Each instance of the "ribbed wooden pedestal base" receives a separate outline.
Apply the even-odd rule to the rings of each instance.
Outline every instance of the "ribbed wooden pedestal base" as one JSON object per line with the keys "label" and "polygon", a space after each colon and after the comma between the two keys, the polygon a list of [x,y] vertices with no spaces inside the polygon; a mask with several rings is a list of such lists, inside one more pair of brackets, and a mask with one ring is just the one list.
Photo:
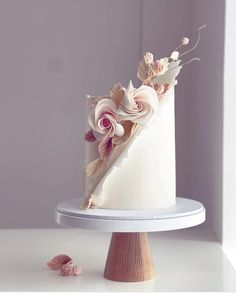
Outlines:
{"label": "ribbed wooden pedestal base", "polygon": [[152,261],[147,234],[148,233],[113,233],[108,254],[104,273],[104,277],[110,280],[116,281],[129,282],[136,282],[143,281],[151,279],[155,276]]}

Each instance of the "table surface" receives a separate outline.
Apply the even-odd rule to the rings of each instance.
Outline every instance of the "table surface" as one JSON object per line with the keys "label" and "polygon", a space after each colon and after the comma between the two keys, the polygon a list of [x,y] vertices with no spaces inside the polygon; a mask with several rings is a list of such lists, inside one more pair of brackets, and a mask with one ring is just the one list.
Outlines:
{"label": "table surface", "polygon": [[164,208],[145,210],[124,210],[102,209],[90,209],[84,210],[80,209],[80,205],[83,200],[79,199],[74,199],[60,203],[55,210],[55,217],[58,224],[67,227],[75,227],[77,228],[111,232],[140,232],[163,231],[181,229],[199,225],[205,221],[205,209],[202,203],[188,198],[184,198],[176,197],[176,205]]}
{"label": "table surface", "polygon": [[[110,281],[102,277],[111,235],[110,233],[103,233],[74,229],[50,229],[0,230],[1,249],[0,254],[1,267],[0,272],[0,291],[78,291],[82,292],[91,291],[111,292],[118,291],[132,292],[165,291],[171,292],[178,291],[199,291],[236,291],[236,272],[228,261],[214,235],[201,227],[168,232],[153,233],[149,234],[154,264],[157,274],[156,278],[150,281],[135,283],[123,283]],[[69,255],[83,267],[83,274],[79,277],[61,277],[57,271],[52,271],[47,268],[46,262],[56,255],[63,253]]]}

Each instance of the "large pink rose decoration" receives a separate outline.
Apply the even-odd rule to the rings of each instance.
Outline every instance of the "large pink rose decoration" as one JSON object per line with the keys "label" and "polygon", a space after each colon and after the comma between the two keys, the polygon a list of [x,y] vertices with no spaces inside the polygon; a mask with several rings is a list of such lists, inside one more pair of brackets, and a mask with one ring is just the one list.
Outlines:
{"label": "large pink rose decoration", "polygon": [[155,90],[149,86],[143,85],[137,89],[134,88],[131,81],[126,89],[124,89],[124,94],[123,101],[118,110],[118,112],[121,121],[125,121],[129,120],[134,123],[142,125],[146,125],[153,115],[157,112],[159,104],[159,100],[157,94]]}
{"label": "large pink rose decoration", "polygon": [[101,158],[102,159],[108,156],[112,149],[112,139],[114,136],[121,137],[124,133],[124,129],[122,125],[118,121],[118,117],[116,105],[111,99],[107,98],[102,98],[104,99],[99,100],[95,108],[91,112],[89,118],[89,123],[92,129],[95,138],[100,142],[98,148]]}

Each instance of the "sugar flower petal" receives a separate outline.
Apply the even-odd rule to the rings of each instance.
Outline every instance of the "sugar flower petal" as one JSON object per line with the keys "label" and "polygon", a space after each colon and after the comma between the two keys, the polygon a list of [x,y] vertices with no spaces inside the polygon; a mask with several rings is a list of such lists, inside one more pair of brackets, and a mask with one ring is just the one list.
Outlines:
{"label": "sugar flower petal", "polygon": [[129,120],[134,123],[137,123],[141,125],[146,125],[150,119],[157,110],[159,105],[159,101],[156,93],[154,89],[148,86],[143,85],[137,89],[133,88],[131,83],[130,83],[125,94],[123,103],[118,110],[119,118],[124,121]]}

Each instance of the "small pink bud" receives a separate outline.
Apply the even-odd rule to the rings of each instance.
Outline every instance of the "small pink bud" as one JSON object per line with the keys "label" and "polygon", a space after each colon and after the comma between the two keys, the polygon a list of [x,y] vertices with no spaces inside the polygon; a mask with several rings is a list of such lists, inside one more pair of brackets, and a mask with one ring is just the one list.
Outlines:
{"label": "small pink bud", "polygon": [[185,37],[182,39],[182,45],[187,45],[189,42],[189,38]]}

